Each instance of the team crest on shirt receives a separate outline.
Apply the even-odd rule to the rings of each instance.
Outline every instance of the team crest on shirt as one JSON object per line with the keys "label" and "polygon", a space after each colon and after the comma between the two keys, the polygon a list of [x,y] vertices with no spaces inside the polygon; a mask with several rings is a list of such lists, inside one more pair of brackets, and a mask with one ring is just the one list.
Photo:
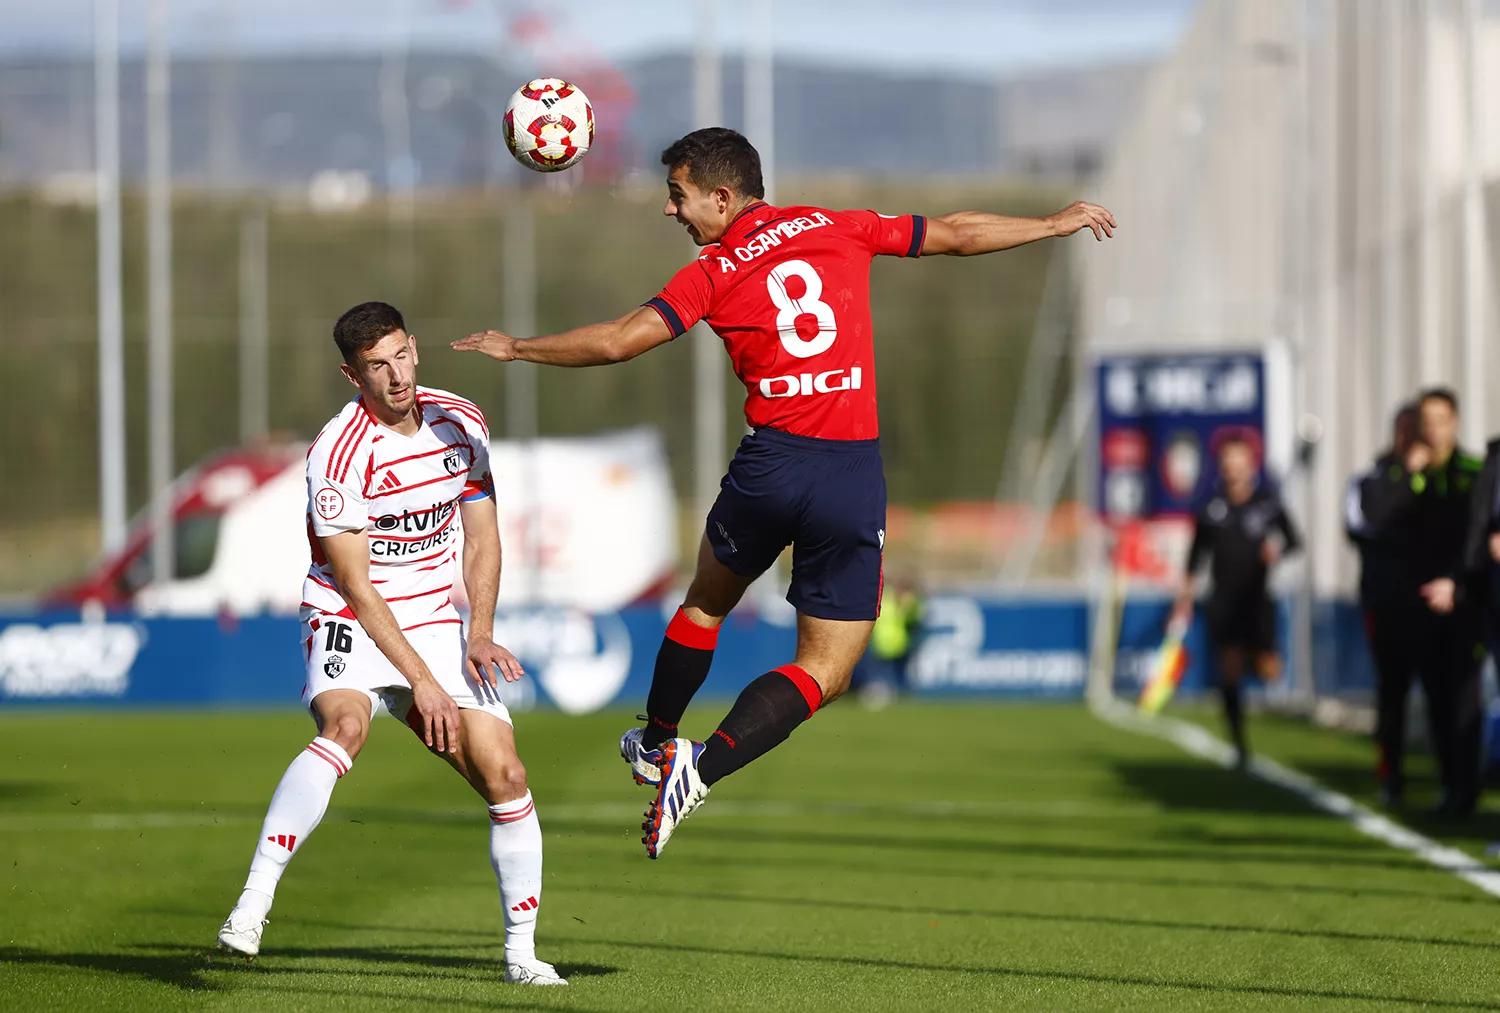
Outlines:
{"label": "team crest on shirt", "polygon": [[456,447],[450,447],[444,456],[443,461],[444,467],[451,476],[457,476],[464,470],[464,466],[461,455]]}
{"label": "team crest on shirt", "polygon": [[334,654],[328,657],[325,661],[323,668],[326,676],[331,679],[335,679],[342,675],[346,667],[344,659],[339,655]]}
{"label": "team crest on shirt", "polygon": [[342,496],[337,490],[330,488],[322,488],[315,495],[314,502],[316,510],[323,519],[330,520],[336,517],[342,512],[344,505]]}

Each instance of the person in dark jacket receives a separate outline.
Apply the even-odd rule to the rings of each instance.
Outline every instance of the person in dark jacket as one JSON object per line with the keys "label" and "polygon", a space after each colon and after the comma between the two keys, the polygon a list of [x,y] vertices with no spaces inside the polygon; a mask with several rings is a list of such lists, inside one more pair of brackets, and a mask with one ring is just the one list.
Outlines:
{"label": "person in dark jacket", "polygon": [[1274,680],[1280,673],[1275,608],[1268,594],[1269,569],[1288,553],[1300,548],[1300,538],[1277,493],[1260,476],[1256,452],[1245,439],[1227,439],[1218,450],[1220,486],[1196,515],[1194,535],[1175,611],[1190,615],[1196,593],[1197,571],[1209,560],[1212,586],[1204,611],[1209,637],[1215,653],[1219,685],[1227,722],[1237,754],[1237,766],[1243,768],[1248,761],[1240,685],[1243,678],[1251,669],[1263,679]]}
{"label": "person in dark jacket", "polygon": [[1406,728],[1406,704],[1417,667],[1409,649],[1411,638],[1404,630],[1407,618],[1403,613],[1402,548],[1391,524],[1377,529],[1366,510],[1367,499],[1378,504],[1385,483],[1397,481],[1402,475],[1420,473],[1430,461],[1431,451],[1419,439],[1420,412],[1416,401],[1401,406],[1392,422],[1392,443],[1367,470],[1352,475],[1346,489],[1344,516],[1345,531],[1361,557],[1359,600],[1376,676],[1376,721],[1377,771],[1383,805],[1398,809],[1404,800],[1403,757]]}
{"label": "person in dark jacket", "polygon": [[[1472,507],[1482,462],[1456,447],[1459,415],[1456,396],[1448,389],[1427,390],[1420,399],[1420,441],[1411,447],[1399,470],[1393,469],[1365,488],[1363,515],[1375,531],[1389,532],[1397,548],[1398,575],[1389,633],[1397,639],[1392,650],[1407,652],[1429,702],[1431,732],[1443,788],[1437,814],[1464,817],[1476,808],[1479,790],[1479,757],[1482,726],[1480,675],[1484,654],[1476,604],[1484,596],[1466,559]],[[1401,788],[1401,741],[1391,729],[1381,746],[1389,771],[1387,786],[1399,801]]]}
{"label": "person in dark jacket", "polygon": [[1482,632],[1490,655],[1500,657],[1500,633],[1500,438],[1489,441],[1474,492],[1464,553],[1464,563],[1475,598],[1474,605],[1479,612]]}

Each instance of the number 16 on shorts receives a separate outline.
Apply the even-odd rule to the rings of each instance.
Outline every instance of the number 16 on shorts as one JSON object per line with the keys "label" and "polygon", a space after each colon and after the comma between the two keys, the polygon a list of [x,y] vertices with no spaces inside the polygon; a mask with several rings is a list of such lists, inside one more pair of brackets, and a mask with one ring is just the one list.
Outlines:
{"label": "number 16 on shorts", "polygon": [[350,625],[342,622],[330,622],[325,627],[326,631],[323,649],[326,656],[323,662],[323,673],[330,679],[337,679],[346,670],[346,660],[344,656],[352,652],[354,644]]}

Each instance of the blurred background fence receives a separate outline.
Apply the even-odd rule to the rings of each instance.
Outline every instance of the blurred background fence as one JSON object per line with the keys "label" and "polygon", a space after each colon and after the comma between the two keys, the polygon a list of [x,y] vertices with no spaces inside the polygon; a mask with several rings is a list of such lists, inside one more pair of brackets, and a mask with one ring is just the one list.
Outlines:
{"label": "blurred background fence", "polygon": [[[623,25],[675,24],[628,44],[610,36],[611,6],[582,1],[540,13],[522,4],[394,0],[377,16],[352,3],[308,13],[220,0],[66,0],[50,13],[10,0],[0,5],[0,295],[12,394],[0,409],[0,594],[32,595],[76,576],[101,548],[99,242],[101,58],[118,61],[126,504],[133,515],[151,501],[149,201],[151,14],[159,15],[170,227],[170,441],[170,475],[220,448],[270,437],[310,438],[350,392],[337,371],[330,324],[345,307],[370,298],[398,304],[421,342],[423,383],[460,391],[486,408],[497,436],[508,436],[505,369],[451,354],[445,343],[473,330],[531,319],[538,334],[620,314],[650,297],[692,254],[678,226],[663,218],[659,149],[694,125],[695,95],[710,86],[720,122],[762,134],[778,201],[932,214],[969,206],[1040,215],[1067,201],[1098,165],[1155,58],[1128,48],[1082,61],[1064,47],[1038,61],[1014,49],[1009,59],[974,50],[958,61],[901,53],[891,38],[910,17],[897,3],[868,6],[869,58],[833,52],[848,39],[803,37],[793,11],[764,1],[742,11],[709,1],[653,4]],[[875,264],[872,281],[885,457],[891,486],[893,558],[969,580],[994,573],[1006,532],[993,506],[1009,450],[1036,452],[1070,382],[1067,368],[1053,375],[1026,440],[1010,435],[1049,271],[1060,276],[1060,249],[1043,244],[992,261]],[[535,419],[539,435],[586,434],[645,423],[662,432],[688,542],[695,530],[694,353],[689,339],[609,370],[537,371]],[[586,162],[561,180],[532,177],[511,164],[497,128],[509,91],[533,73],[567,74],[597,105],[601,137]],[[726,364],[724,462],[742,431],[739,388]],[[1190,3],[1160,3],[1151,47],[1170,37]],[[771,75],[769,113],[753,124],[756,74]],[[1053,299],[1049,334],[1066,336],[1069,302]],[[849,24],[837,3],[811,17],[822,27]],[[120,49],[89,54],[118,25]]]}

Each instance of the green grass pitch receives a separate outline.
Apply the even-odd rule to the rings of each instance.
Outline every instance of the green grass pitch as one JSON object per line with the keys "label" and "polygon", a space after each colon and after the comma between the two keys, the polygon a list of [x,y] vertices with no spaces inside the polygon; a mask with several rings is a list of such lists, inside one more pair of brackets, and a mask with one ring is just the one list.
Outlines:
{"label": "green grass pitch", "polygon": [[[1279,790],[1190,759],[1167,744],[1103,726],[1077,706],[904,706],[871,714],[843,704],[819,715],[776,752],[724,782],[654,864],[637,840],[647,792],[632,785],[614,747],[629,715],[521,714],[518,729],[548,847],[539,954],[572,977],[569,989],[527,989],[503,984],[501,910],[487,855],[488,820],[476,796],[396,723],[382,718],[319,829],[291,865],[254,963],[215,953],[214,934],[239,891],[265,804],[285,764],[311,737],[303,714],[12,712],[0,718],[0,1006],[9,1009],[397,1009],[655,1010],[1288,1009],[1500,1008],[1500,901],[1309,809]],[[1262,719],[1251,729],[1266,752],[1347,789],[1366,790],[1369,748],[1358,740]],[[1486,815],[1450,840],[1474,851],[1497,829]],[[687,728],[706,733],[719,708],[690,713]]]}

